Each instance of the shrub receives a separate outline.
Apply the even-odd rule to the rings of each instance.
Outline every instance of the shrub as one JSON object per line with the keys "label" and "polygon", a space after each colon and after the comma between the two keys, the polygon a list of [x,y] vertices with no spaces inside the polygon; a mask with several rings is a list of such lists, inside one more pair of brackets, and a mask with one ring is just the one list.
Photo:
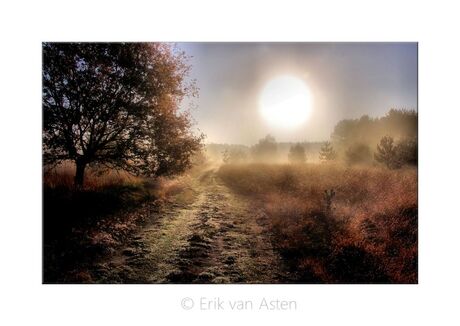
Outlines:
{"label": "shrub", "polygon": [[416,139],[403,139],[396,145],[395,149],[397,153],[399,161],[402,163],[400,164],[417,165],[418,163],[418,144]]}
{"label": "shrub", "polygon": [[369,146],[368,146],[364,144],[354,144],[349,147],[345,153],[345,157],[346,161],[349,165],[360,164],[366,164],[371,162],[372,160],[371,150],[370,150]]}
{"label": "shrub", "polygon": [[418,152],[417,149],[417,141],[414,139],[405,139],[401,140],[395,145],[392,137],[386,136],[381,139],[379,144],[377,146],[377,151],[374,155],[375,160],[380,163],[385,164],[388,168],[392,169],[399,168],[404,165],[417,165],[418,160],[417,157]]}

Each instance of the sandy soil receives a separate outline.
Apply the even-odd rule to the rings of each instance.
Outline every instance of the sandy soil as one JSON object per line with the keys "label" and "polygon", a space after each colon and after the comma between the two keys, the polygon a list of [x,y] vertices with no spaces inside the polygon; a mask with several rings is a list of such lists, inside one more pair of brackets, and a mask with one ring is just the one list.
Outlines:
{"label": "sandy soil", "polygon": [[179,197],[162,207],[149,224],[133,237],[126,246],[96,266],[92,273],[96,282],[105,283],[283,283],[287,276],[280,258],[271,246],[272,240],[267,230],[263,212],[251,205],[243,198],[233,193],[218,178],[214,170],[208,170],[194,180],[192,188],[193,197],[185,202]]}

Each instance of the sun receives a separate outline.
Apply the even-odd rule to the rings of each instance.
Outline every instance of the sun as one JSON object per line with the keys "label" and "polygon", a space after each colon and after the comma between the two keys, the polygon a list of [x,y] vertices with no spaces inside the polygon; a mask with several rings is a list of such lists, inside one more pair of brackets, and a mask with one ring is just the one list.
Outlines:
{"label": "sun", "polygon": [[259,101],[259,106],[260,112],[264,119],[272,126],[284,128],[292,128],[300,126],[308,120],[312,107],[311,93],[308,87],[300,78],[288,75],[284,75],[271,80],[266,84],[261,94]]}

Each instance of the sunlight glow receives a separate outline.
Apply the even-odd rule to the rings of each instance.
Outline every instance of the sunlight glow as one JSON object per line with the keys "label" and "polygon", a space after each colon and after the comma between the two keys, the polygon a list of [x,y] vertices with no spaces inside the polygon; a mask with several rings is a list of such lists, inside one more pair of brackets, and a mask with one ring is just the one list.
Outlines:
{"label": "sunlight glow", "polygon": [[291,128],[299,126],[307,121],[312,109],[310,92],[306,84],[300,79],[293,76],[285,75],[274,79],[268,82],[261,93],[259,104],[261,113],[265,120],[273,126],[285,128]]}

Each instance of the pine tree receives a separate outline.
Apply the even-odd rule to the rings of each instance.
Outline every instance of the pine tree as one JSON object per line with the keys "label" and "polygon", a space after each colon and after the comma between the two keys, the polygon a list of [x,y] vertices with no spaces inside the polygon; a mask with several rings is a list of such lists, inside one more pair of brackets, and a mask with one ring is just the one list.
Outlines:
{"label": "pine tree", "polygon": [[385,164],[389,168],[393,169],[394,168],[398,168],[402,165],[398,158],[398,154],[394,142],[393,138],[389,136],[386,136],[381,139],[379,144],[377,146],[377,151],[374,155],[375,161]]}
{"label": "pine tree", "polygon": [[319,159],[323,162],[327,162],[335,160],[337,155],[333,148],[331,143],[328,141],[322,145],[322,146],[320,150],[319,157]]}

